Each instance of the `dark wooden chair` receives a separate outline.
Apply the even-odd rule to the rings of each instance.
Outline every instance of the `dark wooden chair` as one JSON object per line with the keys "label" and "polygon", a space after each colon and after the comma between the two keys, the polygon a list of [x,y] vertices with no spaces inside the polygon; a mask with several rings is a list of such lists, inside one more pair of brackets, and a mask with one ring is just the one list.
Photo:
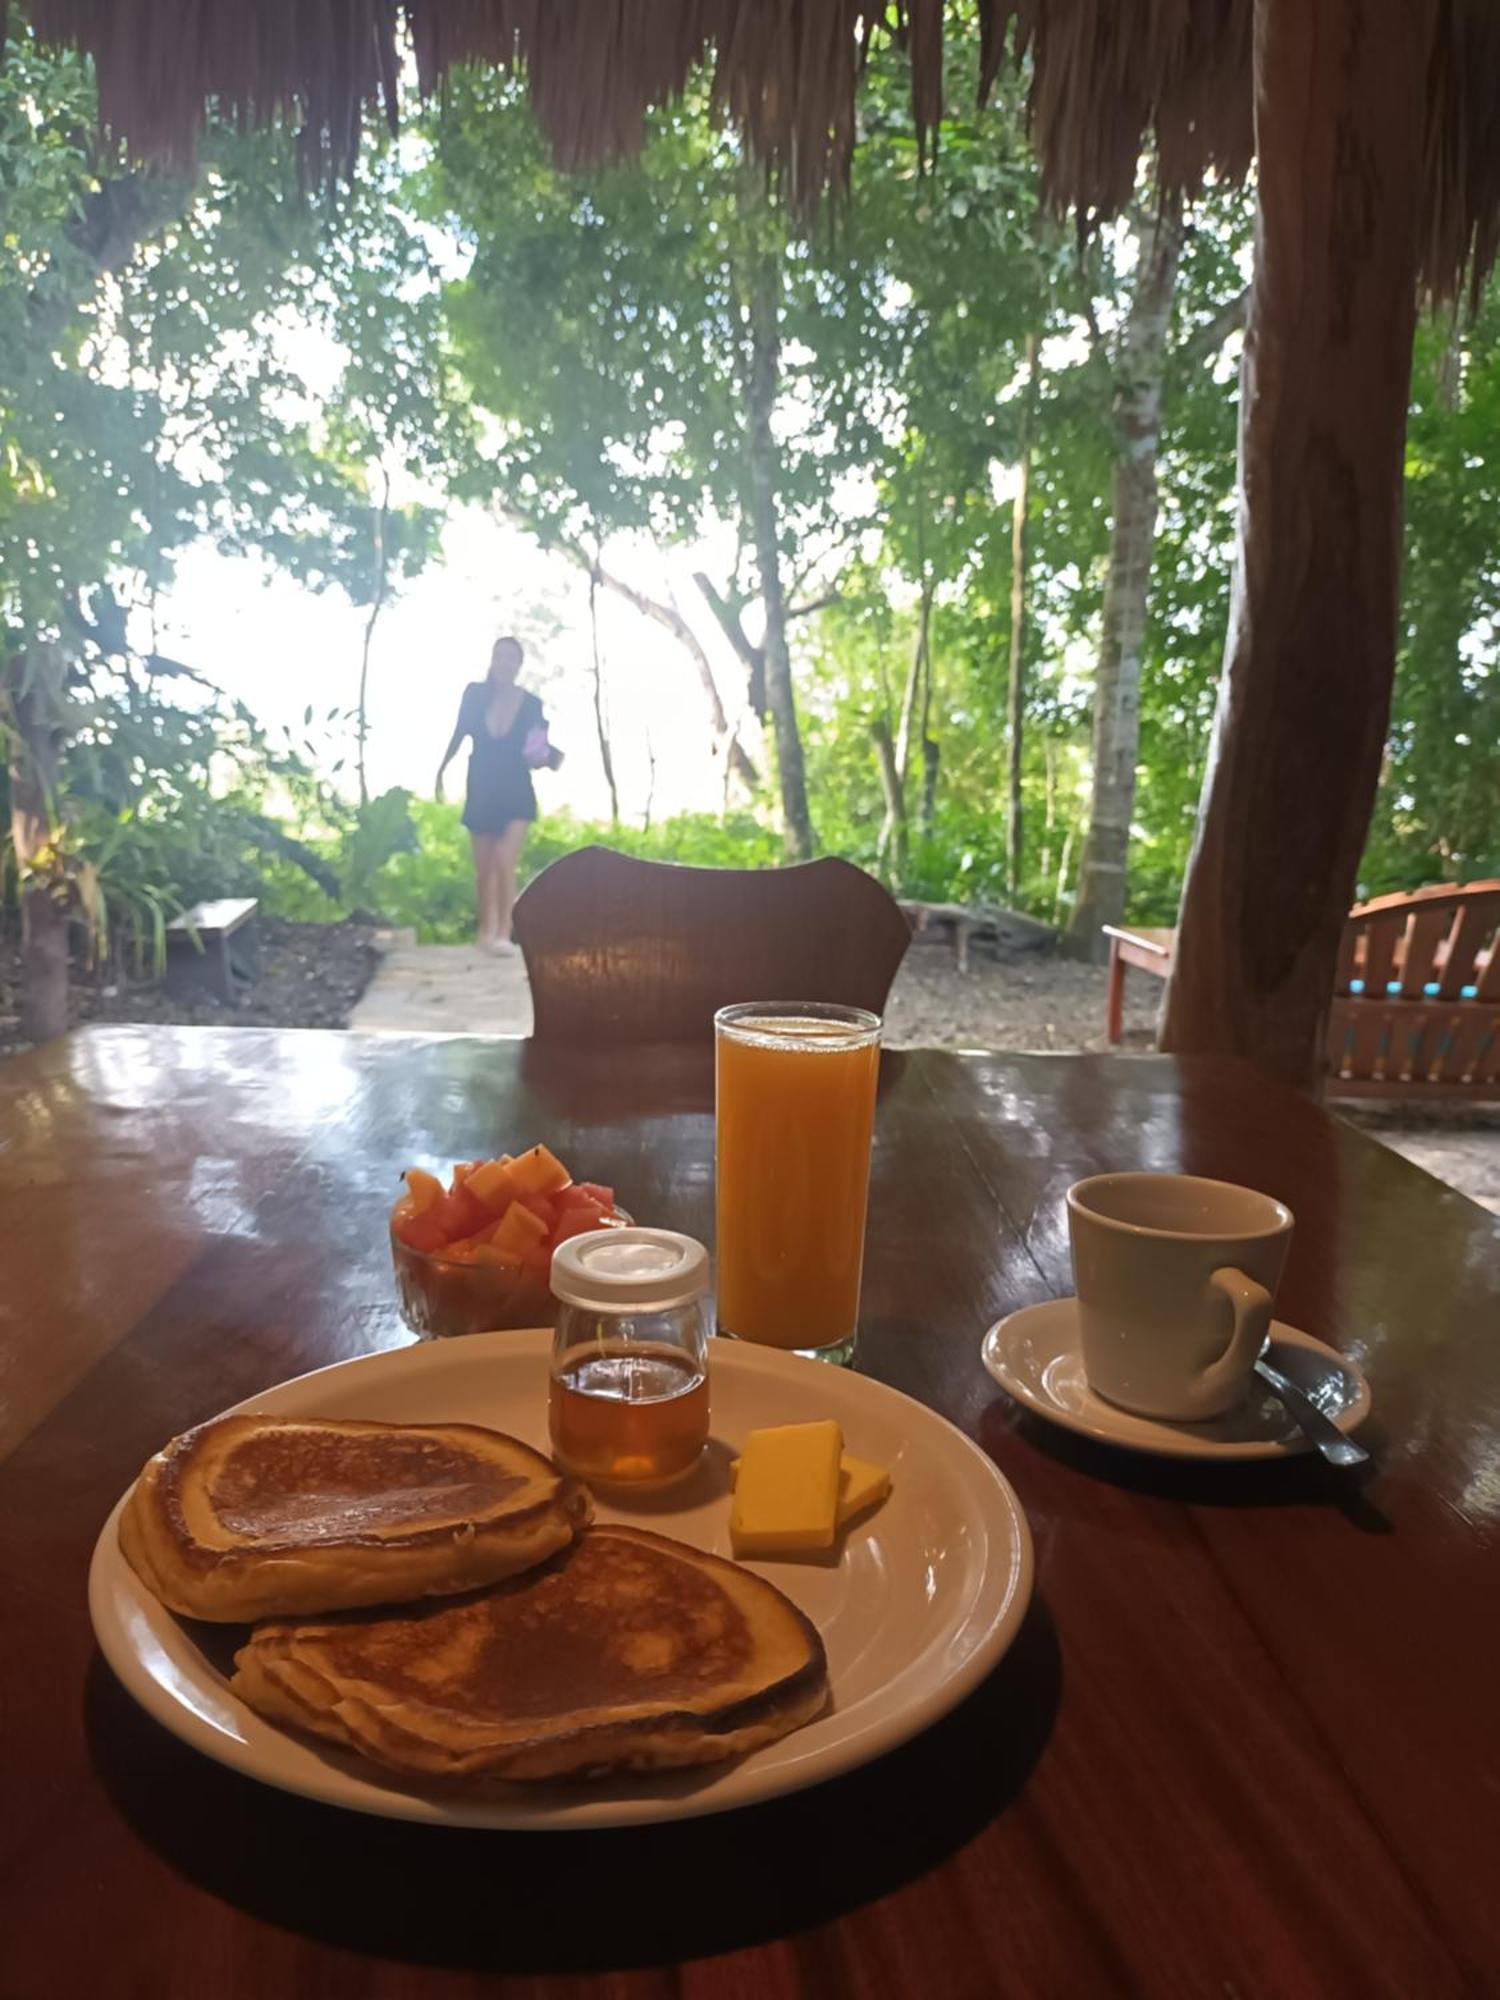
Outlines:
{"label": "dark wooden chair", "polygon": [[526,888],[515,906],[514,927],[531,982],[537,1040],[604,1043],[683,1042],[709,1038],[716,1009],[743,1000],[810,1000],[881,1010],[910,938],[909,925],[880,883],[848,862],[831,858],[783,869],[745,871],[644,862],[601,847],[587,847],[552,863]]}

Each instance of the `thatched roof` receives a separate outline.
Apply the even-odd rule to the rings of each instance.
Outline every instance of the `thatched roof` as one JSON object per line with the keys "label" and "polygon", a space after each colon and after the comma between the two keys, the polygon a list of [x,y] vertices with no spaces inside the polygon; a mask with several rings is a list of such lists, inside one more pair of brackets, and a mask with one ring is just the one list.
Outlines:
{"label": "thatched roof", "polygon": [[[335,166],[352,159],[366,107],[380,101],[393,119],[403,30],[409,32],[423,91],[435,90],[450,67],[471,59],[522,70],[560,164],[575,167],[633,151],[648,108],[673,98],[700,63],[712,63],[717,100],[802,204],[849,173],[861,52],[869,36],[890,27],[909,40],[918,126],[930,132],[940,113],[946,0],[31,0],[29,15],[42,38],[85,48],[96,60],[102,118],[141,154],[187,159],[211,98],[226,112],[258,120],[289,112]],[[1238,178],[1252,160],[1251,0],[978,0],[987,85],[1012,58],[1030,67],[1030,119],[1052,198],[1089,214],[1111,214],[1129,198],[1142,145],[1154,134],[1166,184],[1190,192],[1208,169]],[[1434,0],[1437,26],[1429,71],[1423,275],[1438,293],[1455,291],[1466,269],[1488,269],[1500,238],[1500,7],[1495,0]]]}

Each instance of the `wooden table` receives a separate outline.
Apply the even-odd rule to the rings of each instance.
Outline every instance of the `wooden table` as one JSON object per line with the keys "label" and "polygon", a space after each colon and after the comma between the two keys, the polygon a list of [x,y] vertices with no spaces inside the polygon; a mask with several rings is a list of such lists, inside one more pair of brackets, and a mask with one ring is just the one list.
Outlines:
{"label": "wooden table", "polygon": [[[90,1547],[108,1508],[149,1452],[175,1431],[298,1370],[399,1341],[382,1228],[399,1167],[545,1136],[644,1217],[707,1233],[711,1214],[711,1083],[706,1053],[541,1054],[524,1044],[111,1026],[0,1066],[3,1633],[0,1655],[0,1993],[8,2000],[185,2000],[508,1995],[616,2000],[1034,1995],[1441,1996],[1500,1991],[1500,1224],[1369,1139],[1236,1066],[1145,1058],[888,1057],[878,1127],[861,1366],[943,1411],[993,1453],[1026,1505],[1037,1545],[1037,1599],[1017,1645],[987,1685],[946,1722],[880,1764],[828,1787],[719,1821],[554,1839],[444,1833],[342,1814],[258,1787],[183,1748],[133,1707],[94,1651],[83,1598]],[[1005,1310],[1069,1289],[1061,1193],[1081,1173],[1127,1165],[1193,1168],[1272,1189],[1298,1214],[1282,1312],[1359,1357],[1375,1385],[1374,1474],[1359,1483],[1310,1461],[1204,1470],[1112,1454],[1024,1417],[980,1370],[979,1336]]]}

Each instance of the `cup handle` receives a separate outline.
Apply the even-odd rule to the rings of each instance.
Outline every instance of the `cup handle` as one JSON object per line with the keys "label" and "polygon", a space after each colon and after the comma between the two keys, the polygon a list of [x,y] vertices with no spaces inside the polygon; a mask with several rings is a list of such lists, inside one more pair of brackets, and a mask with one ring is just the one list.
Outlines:
{"label": "cup handle", "polygon": [[1273,1306],[1272,1296],[1265,1288],[1235,1267],[1221,1267],[1211,1274],[1209,1284],[1229,1298],[1234,1314],[1233,1330],[1225,1353],[1198,1376],[1197,1391],[1206,1403],[1221,1401],[1227,1388],[1247,1374],[1265,1343],[1270,1328]]}

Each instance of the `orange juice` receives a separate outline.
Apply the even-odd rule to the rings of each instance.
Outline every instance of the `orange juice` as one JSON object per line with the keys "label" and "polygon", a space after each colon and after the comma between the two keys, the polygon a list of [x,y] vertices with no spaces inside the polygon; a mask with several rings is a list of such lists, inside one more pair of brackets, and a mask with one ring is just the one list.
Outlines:
{"label": "orange juice", "polygon": [[879,1019],[852,1008],[765,1006],[722,1009],[717,1021],[717,1251],[719,1328],[740,1338],[783,1348],[852,1351],[858,1312],[879,1046]]}

